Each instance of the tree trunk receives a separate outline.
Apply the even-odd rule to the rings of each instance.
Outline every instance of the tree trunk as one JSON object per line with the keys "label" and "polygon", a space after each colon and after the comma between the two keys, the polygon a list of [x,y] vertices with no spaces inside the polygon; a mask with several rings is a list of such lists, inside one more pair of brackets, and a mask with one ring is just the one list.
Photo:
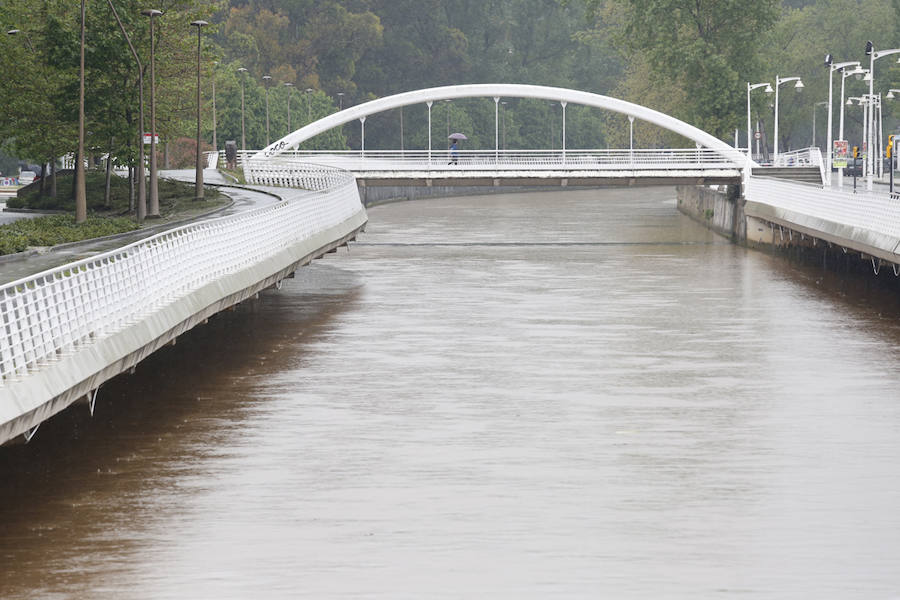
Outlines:
{"label": "tree trunk", "polygon": [[50,167],[50,196],[53,198],[57,198],[57,172],[55,160],[51,160]]}
{"label": "tree trunk", "polygon": [[133,165],[129,165],[128,169],[129,191],[129,213],[132,214],[135,212],[135,194],[136,190],[135,181],[135,169]]}
{"label": "tree trunk", "polygon": [[[112,150],[111,150],[107,157],[106,166],[105,191],[104,194],[104,206],[109,209],[111,205],[111,186],[112,164]],[[112,141],[110,144],[110,148],[112,148]]]}

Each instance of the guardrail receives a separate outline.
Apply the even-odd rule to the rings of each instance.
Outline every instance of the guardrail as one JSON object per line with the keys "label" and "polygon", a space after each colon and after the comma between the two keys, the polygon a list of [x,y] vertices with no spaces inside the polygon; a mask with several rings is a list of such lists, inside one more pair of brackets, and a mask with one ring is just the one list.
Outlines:
{"label": "guardrail", "polygon": [[[790,211],[795,219],[809,220],[823,226],[835,225],[848,244],[853,241],[864,241],[866,245],[887,253],[883,258],[900,261],[900,195],[896,194],[873,192],[856,193],[810,184],[804,184],[766,177],[753,177],[748,200],[784,211]],[[752,208],[748,206],[748,213],[753,213]],[[796,222],[798,226],[806,223]]]}
{"label": "guardrail", "polygon": [[291,190],[282,195],[288,201],[247,212],[180,227],[118,249],[0,286],[0,400],[3,400],[3,389],[39,371],[47,365],[136,323],[171,303],[212,281],[263,261],[287,247],[343,222],[363,210],[354,177],[349,173],[322,166],[293,164],[294,172],[303,171],[306,190]]}

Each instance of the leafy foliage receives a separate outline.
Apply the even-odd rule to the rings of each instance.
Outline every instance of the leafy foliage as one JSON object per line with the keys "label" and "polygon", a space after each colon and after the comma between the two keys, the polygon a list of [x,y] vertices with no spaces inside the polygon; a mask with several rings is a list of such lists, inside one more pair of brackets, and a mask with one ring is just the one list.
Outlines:
{"label": "leafy foliage", "polygon": [[52,215],[29,219],[21,219],[10,224],[0,226],[0,255],[21,252],[30,247],[42,247],[106,236],[134,230],[139,227],[133,220],[123,217],[109,218],[92,215],[83,223],[77,225],[72,215]]}

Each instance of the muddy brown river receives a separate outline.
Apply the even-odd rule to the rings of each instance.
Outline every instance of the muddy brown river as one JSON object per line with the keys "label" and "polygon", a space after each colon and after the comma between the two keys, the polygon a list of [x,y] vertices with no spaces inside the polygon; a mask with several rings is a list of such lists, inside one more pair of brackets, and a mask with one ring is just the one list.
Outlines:
{"label": "muddy brown river", "polygon": [[529,193],[400,203],[369,209],[370,223],[360,242],[298,271],[297,277],[184,336],[125,376],[101,387],[94,419],[79,405],[42,426],[32,444],[0,450],[0,597],[7,599],[484,598],[831,598],[900,599],[900,310],[892,294],[855,287],[817,268],[733,245],[677,213],[672,188]]}

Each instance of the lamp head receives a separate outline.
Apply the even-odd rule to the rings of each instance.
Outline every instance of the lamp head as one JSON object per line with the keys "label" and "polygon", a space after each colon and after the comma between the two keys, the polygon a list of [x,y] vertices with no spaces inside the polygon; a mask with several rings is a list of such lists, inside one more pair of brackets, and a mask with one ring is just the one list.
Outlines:
{"label": "lamp head", "polygon": [[833,58],[832,54],[826,54],[824,60],[824,66],[828,67],[832,65],[833,63]]}
{"label": "lamp head", "polygon": [[764,90],[765,93],[769,94],[774,93],[774,90],[770,84],[767,84],[765,89]]}
{"label": "lamp head", "polygon": [[865,55],[868,56],[872,55],[874,51],[874,45],[872,41],[867,41],[866,44],[865,51]]}
{"label": "lamp head", "polygon": [[195,20],[190,23],[191,26],[196,26],[199,30],[200,28],[209,24],[207,21],[201,20]]}
{"label": "lamp head", "polygon": [[151,18],[155,16],[162,15],[162,11],[155,9],[145,9],[141,11],[142,15],[151,17]]}
{"label": "lamp head", "polygon": [[892,89],[887,93],[886,98],[890,99],[894,99],[895,97]]}
{"label": "lamp head", "polygon": [[801,90],[805,87],[804,86],[801,80],[798,80],[794,86],[796,90]]}

